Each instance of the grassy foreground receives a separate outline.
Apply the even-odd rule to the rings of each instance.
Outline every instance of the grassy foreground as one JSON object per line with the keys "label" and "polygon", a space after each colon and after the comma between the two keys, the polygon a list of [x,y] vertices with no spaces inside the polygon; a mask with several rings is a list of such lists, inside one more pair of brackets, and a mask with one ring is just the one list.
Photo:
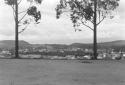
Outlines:
{"label": "grassy foreground", "polygon": [[90,61],[93,63],[87,63],[89,62],[84,63],[82,63],[86,61],[70,60],[29,60],[21,59],[23,60],[9,59],[1,59],[0,62],[0,85],[125,85],[125,61]]}

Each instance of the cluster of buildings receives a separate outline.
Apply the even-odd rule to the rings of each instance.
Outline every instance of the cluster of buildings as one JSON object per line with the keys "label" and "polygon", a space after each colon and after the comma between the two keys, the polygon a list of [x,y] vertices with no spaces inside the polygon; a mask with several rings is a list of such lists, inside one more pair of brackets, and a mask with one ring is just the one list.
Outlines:
{"label": "cluster of buildings", "polygon": [[[25,48],[27,49],[19,49],[19,54],[20,58],[32,58],[36,59],[34,58],[39,59],[39,58],[42,59],[92,59],[93,55],[93,50],[91,49],[84,49],[78,48],[58,49],[48,50],[50,49],[43,49],[31,48],[33,49],[29,48],[31,49]],[[97,59],[107,59],[105,60],[117,59],[115,60],[125,59],[125,52],[114,52],[113,49],[98,49],[98,55]],[[0,53],[0,58],[10,58],[14,57],[14,51],[10,50],[1,50]]]}
{"label": "cluster of buildings", "polygon": [[8,50],[1,50],[0,53],[0,58],[11,58],[12,53]]}

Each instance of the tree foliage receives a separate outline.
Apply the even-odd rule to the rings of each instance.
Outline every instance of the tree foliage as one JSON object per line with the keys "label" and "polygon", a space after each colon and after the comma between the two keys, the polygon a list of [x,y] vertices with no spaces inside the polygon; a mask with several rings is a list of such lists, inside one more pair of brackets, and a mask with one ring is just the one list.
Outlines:
{"label": "tree foliage", "polygon": [[[16,0],[5,0],[5,3],[9,5],[15,5],[16,4]],[[33,3],[33,2],[40,4],[42,3],[42,0],[27,0],[28,2]],[[17,0],[18,2],[20,2],[20,0]],[[21,0],[22,1],[22,0]]]}
{"label": "tree foliage", "polygon": [[5,3],[9,5],[15,5],[16,4],[16,0],[5,0]]}
{"label": "tree foliage", "polygon": [[36,22],[40,19],[41,19],[41,15],[40,10],[39,12],[35,6],[33,6],[29,8],[27,12],[28,15],[33,16]]}
{"label": "tree foliage", "polygon": [[[69,12],[71,21],[72,21],[74,27],[79,26],[82,24],[83,25],[88,26],[86,27],[93,28],[91,27],[85,24],[87,24],[87,22],[91,22],[93,25],[94,17],[94,0],[60,0],[60,3],[58,4],[56,8],[57,18],[60,18],[60,15],[64,13],[65,12]],[[113,12],[115,8],[116,9],[119,5],[119,0],[97,0],[97,12],[96,10],[97,16],[97,25],[101,23],[105,18],[109,16],[111,18],[113,18],[114,15],[112,15],[112,10]]]}
{"label": "tree foliage", "polygon": [[92,30],[94,35],[93,36],[93,56],[95,56],[91,59],[97,59],[97,27],[106,17],[110,17],[112,19],[114,15],[113,14],[112,12],[119,6],[119,0],[60,0],[60,2],[57,6],[56,11],[56,17],[59,18],[61,17],[59,16],[65,12],[68,12],[70,14],[70,18],[76,31],[76,30],[81,31],[81,29],[77,29],[75,28],[81,25],[83,25],[91,29]]}
{"label": "tree foliage", "polygon": [[[30,3],[28,8],[25,10],[18,13],[18,15],[19,17],[17,18],[20,18],[18,22],[18,26],[21,27],[22,26],[23,27],[21,31],[18,32],[21,33],[28,27],[28,25],[33,21],[35,21],[36,24],[38,24],[40,19],[41,19],[41,12],[38,10],[36,5],[34,5],[34,3],[37,4],[41,4],[42,2],[42,0],[28,0],[26,1]],[[5,3],[13,8],[13,14],[15,19],[15,15],[16,11],[15,13],[16,9],[15,11],[16,0],[5,0]],[[18,4],[19,7],[19,4],[24,0],[17,0]],[[27,15],[31,16],[32,17],[27,17]]]}

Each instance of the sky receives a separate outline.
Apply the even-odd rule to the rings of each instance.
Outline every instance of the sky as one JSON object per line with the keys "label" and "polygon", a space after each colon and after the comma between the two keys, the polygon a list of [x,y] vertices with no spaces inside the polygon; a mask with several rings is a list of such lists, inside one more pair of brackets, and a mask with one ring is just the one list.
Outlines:
{"label": "sky", "polygon": [[[69,17],[65,16],[63,16],[59,19],[56,19],[56,13],[55,9],[57,4],[58,4],[59,0],[43,0],[43,1],[40,7],[39,5],[39,10],[41,11],[41,15],[42,15],[40,23],[36,25],[37,24],[31,24],[24,32],[19,35],[19,39],[22,40],[24,40],[30,43],[39,44],[63,44],[80,43],[92,43],[93,41],[93,32],[89,29],[83,26],[81,27],[82,31],[75,31]],[[125,0],[120,0],[119,7],[116,9],[115,14],[116,14],[114,18],[112,19],[106,19],[100,24],[98,28],[97,33],[98,42],[104,42],[118,40],[125,40]],[[14,40],[15,38],[15,31],[14,24],[13,13],[12,8],[4,3],[4,0],[0,0],[0,40]],[[20,9],[22,10],[26,8],[27,7],[26,3],[23,2],[21,5]]]}

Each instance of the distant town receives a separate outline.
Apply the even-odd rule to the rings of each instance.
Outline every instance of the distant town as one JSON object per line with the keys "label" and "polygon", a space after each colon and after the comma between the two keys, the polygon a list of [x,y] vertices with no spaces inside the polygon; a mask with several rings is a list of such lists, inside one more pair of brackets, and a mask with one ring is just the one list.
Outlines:
{"label": "distant town", "polygon": [[[20,41],[19,57],[21,58],[28,59],[26,58],[33,59],[91,59],[93,57],[93,53],[92,44],[85,44],[75,43],[70,45],[54,44],[32,44],[32,45],[24,41]],[[98,49],[98,55],[97,59],[114,60],[116,60],[125,59],[125,52],[124,47],[125,41],[115,41],[111,42],[108,42],[99,44]],[[6,41],[1,41],[0,44],[1,49],[0,50],[0,58],[14,58],[14,41],[8,40],[4,40]]]}

